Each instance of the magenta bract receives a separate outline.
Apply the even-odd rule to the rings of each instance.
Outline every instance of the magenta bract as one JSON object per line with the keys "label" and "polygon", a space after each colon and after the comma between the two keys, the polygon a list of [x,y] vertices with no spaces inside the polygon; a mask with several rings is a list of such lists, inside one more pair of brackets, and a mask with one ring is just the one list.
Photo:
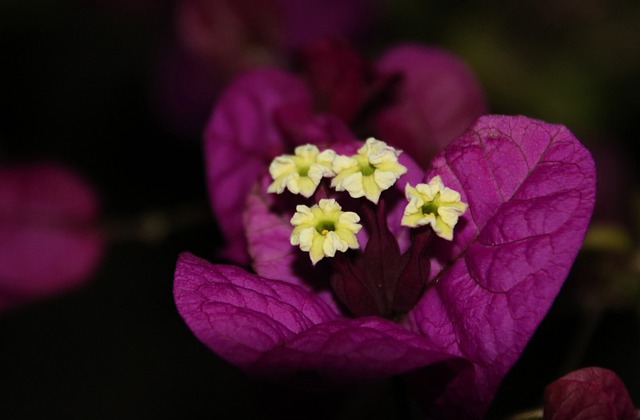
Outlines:
{"label": "magenta bract", "polygon": [[474,74],[461,59],[444,50],[438,48],[407,44],[392,49],[379,58],[376,63],[376,70],[382,74],[399,74],[403,77],[393,103],[380,111],[373,122],[379,137],[412,155],[418,164],[426,167],[434,155],[445,147],[450,141],[463,133],[479,116],[487,113],[487,105],[483,91]]}
{"label": "magenta bract", "polygon": [[244,263],[249,262],[242,224],[242,215],[247,194],[257,179],[264,171],[272,158],[286,151],[287,146],[272,116],[281,108],[292,107],[310,109],[312,100],[307,90],[300,80],[284,72],[275,70],[264,70],[248,74],[240,78],[223,94],[213,114],[205,133],[205,157],[207,161],[207,174],[211,203],[217,220],[225,222],[219,224],[228,241],[224,256],[237,262]]}
{"label": "magenta bract", "polygon": [[[237,267],[211,264],[186,253],[177,262],[174,291],[177,308],[196,336],[216,353],[250,373],[282,378],[308,371],[332,380],[376,378],[416,371],[425,375],[434,364],[451,372],[446,381],[427,375],[424,394],[435,414],[446,412],[452,418],[479,417],[486,411],[502,379],[519,356],[560,289],[584,237],[594,204],[595,174],[592,157],[566,128],[523,117],[485,116],[435,157],[424,179],[439,175],[446,185],[458,191],[470,209],[461,218],[452,242],[436,238],[436,254],[431,256],[429,281],[435,283],[399,323],[376,317],[349,318],[336,303],[328,284],[328,277],[308,276],[306,269],[292,266],[296,250],[289,246],[285,221],[274,214],[255,212],[261,205],[260,194],[253,194],[247,217],[260,218],[265,229],[248,230],[249,242],[263,245],[250,247],[254,261],[260,261],[255,275]],[[254,175],[257,171],[260,152],[245,156],[245,160],[255,159]],[[237,152],[225,151],[226,158],[241,163]],[[271,130],[266,129],[264,146],[268,148]],[[247,110],[262,102],[254,100],[247,103]],[[235,127],[242,134],[243,124]]]}
{"label": "magenta bract", "polygon": [[75,287],[89,276],[100,260],[103,250],[103,238],[97,227],[98,203],[94,190],[80,177],[68,169],[57,164],[47,163],[36,163],[0,167],[0,240],[2,251],[0,255],[0,309],[12,306]]}
{"label": "magenta bract", "polygon": [[633,420],[638,418],[637,412],[623,383],[615,373],[607,369],[595,367],[589,367],[574,371],[553,382],[546,387],[544,394],[544,416],[545,420],[586,419],[608,419]]}

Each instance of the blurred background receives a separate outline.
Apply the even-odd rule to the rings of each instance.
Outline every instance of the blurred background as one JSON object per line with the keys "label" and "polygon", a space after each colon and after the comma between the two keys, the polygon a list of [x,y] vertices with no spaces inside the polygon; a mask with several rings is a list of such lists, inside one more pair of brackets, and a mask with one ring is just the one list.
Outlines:
{"label": "blurred background", "polygon": [[[102,256],[76,288],[42,297],[0,312],[0,418],[271,418],[263,403],[285,407],[285,416],[323,404],[323,397],[254,383],[204,347],[183,323],[174,306],[172,294],[173,272],[178,254],[186,250],[212,261],[221,236],[210,213],[205,184],[200,135],[216,94],[238,71],[263,65],[290,66],[290,54],[314,36],[330,30],[351,40],[369,58],[398,42],[409,41],[441,46],[461,56],[477,75],[486,92],[491,113],[521,114],[568,126],[593,153],[598,169],[598,201],[588,238],[556,303],[501,388],[489,416],[500,419],[541,404],[544,386],[572,369],[593,365],[612,368],[625,383],[637,407],[640,403],[640,200],[636,167],[640,160],[635,128],[640,116],[640,3],[633,0],[456,1],[447,3],[421,0],[355,1],[351,9],[341,1],[299,1],[285,13],[270,1],[106,0],[3,0],[0,4],[0,167],[35,161],[59,162],[93,185],[100,202],[98,225],[105,236]],[[398,398],[389,383],[358,389],[340,401],[342,418],[395,418]],[[300,25],[311,14],[314,22]]]}

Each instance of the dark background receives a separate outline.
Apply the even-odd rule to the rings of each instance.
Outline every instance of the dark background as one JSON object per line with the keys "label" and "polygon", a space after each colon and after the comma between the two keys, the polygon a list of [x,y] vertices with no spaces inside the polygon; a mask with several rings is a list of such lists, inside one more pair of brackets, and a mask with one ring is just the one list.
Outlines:
{"label": "dark background", "polygon": [[[268,418],[276,414],[324,413],[328,406],[340,407],[336,418],[388,418],[415,414],[415,402],[400,395],[396,381],[350,391],[347,395],[307,395],[277,387],[254,384],[199,343],[177,314],[172,297],[173,272],[178,253],[187,250],[212,261],[220,240],[216,225],[209,213],[199,139],[172,130],[154,104],[159,58],[174,39],[173,4],[168,1],[3,0],[0,4],[0,163],[53,158],[74,168],[94,183],[102,198],[103,225],[111,239],[104,262],[82,289],[0,314],[0,418]],[[589,0],[457,2],[403,1],[385,3],[378,27],[371,35],[365,51],[371,54],[402,39],[444,45],[465,58],[484,84],[493,113],[521,114],[565,124],[594,151],[610,150],[631,173],[638,163],[636,124],[640,117],[640,24],[640,7],[636,1]],[[636,405],[640,405],[640,317],[637,233],[636,179],[633,175],[619,182],[621,191],[614,198],[599,195],[600,205],[619,210],[620,217],[606,220],[623,228],[632,240],[632,247],[619,252],[595,246],[582,252],[561,295],[521,359],[507,377],[490,415],[499,418],[540,404],[543,386],[572,369],[592,364],[607,367],[619,374],[627,385]],[[140,225],[156,214],[167,215],[172,224],[166,235],[146,235]]]}

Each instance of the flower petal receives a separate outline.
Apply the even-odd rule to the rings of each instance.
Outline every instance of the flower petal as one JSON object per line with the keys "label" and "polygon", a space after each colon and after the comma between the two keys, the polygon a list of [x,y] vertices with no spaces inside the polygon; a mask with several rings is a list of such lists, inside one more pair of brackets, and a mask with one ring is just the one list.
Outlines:
{"label": "flower petal", "polygon": [[375,121],[377,135],[395,147],[402,149],[409,154],[423,167],[427,167],[431,158],[451,141],[465,131],[478,117],[486,112],[486,101],[482,90],[476,78],[461,59],[445,51],[435,48],[408,44],[391,49],[378,60],[376,65],[377,71],[384,74],[399,73],[403,77],[394,103],[377,114]]}
{"label": "flower petal", "polygon": [[273,158],[288,151],[272,116],[277,108],[297,104],[302,107],[311,107],[311,99],[306,88],[300,80],[284,72],[276,70],[261,70],[246,74],[231,84],[221,97],[214,110],[205,133],[205,149],[209,194],[214,213],[227,240],[225,256],[237,262],[244,263],[248,262],[247,246],[242,227],[242,213],[246,197],[258,176],[264,172]]}
{"label": "flower petal", "polygon": [[553,382],[546,387],[544,394],[544,418],[548,420],[577,419],[615,419],[632,420],[637,419],[637,414],[628,392],[619,377],[611,370],[595,367],[590,367],[574,371]]}
{"label": "flower petal", "polygon": [[333,321],[315,325],[264,354],[253,368],[254,372],[282,378],[305,372],[314,372],[320,377],[329,381],[359,381],[396,375],[441,362],[456,363],[459,358],[432,350],[428,341],[393,322],[375,317],[364,317],[353,319],[343,318]]}
{"label": "flower petal", "polygon": [[264,279],[233,266],[211,264],[190,254],[181,254],[175,273],[174,294],[177,307],[188,326],[201,341],[224,359],[255,375],[284,377],[310,371],[330,380],[344,379],[359,380],[399,374],[434,363],[458,359],[431,349],[427,340],[390,321],[376,318],[350,319],[339,317],[321,300],[302,288],[281,281]]}
{"label": "flower petal", "polygon": [[99,262],[104,248],[103,238],[97,227],[98,200],[94,191],[85,181],[65,167],[51,163],[34,163],[0,168],[0,240],[2,251],[0,255],[0,307],[12,306],[17,303],[74,287],[87,278]]}
{"label": "flower petal", "polygon": [[374,1],[350,0],[309,0],[302,2],[298,0],[278,0],[282,17],[281,24],[285,32],[285,42],[289,48],[298,48],[328,34],[332,34],[337,36],[356,40],[369,30],[378,16],[381,9],[379,3]]}
{"label": "flower petal", "polygon": [[198,338],[212,350],[230,362],[246,368],[257,361],[263,353],[317,324],[332,320],[337,317],[336,313],[320,299],[301,287],[277,280],[268,280],[233,266],[211,264],[188,253],[183,253],[180,257],[177,264],[174,283],[174,297],[178,309],[187,324]]}
{"label": "flower petal", "polygon": [[461,219],[451,244],[439,244],[439,258],[432,260],[432,275],[439,279],[437,285],[426,293],[412,313],[416,328],[442,350],[468,358],[476,364],[475,378],[468,385],[468,410],[484,411],[488,405],[504,375],[516,360],[556,296],[582,243],[594,204],[595,188],[595,171],[591,156],[566,128],[523,117],[488,116],[482,118],[467,132],[436,157],[427,179],[440,174],[444,184],[461,193],[463,201],[469,203],[469,209]]}

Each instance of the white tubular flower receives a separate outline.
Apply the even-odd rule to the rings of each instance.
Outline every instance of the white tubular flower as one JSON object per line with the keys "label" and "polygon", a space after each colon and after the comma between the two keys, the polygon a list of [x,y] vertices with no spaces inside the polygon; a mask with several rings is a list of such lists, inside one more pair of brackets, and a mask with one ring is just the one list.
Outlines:
{"label": "white tubular flower", "polygon": [[332,168],[336,175],[330,184],[338,191],[346,191],[354,198],[365,197],[377,205],[381,192],[392,186],[400,176],[407,172],[407,168],[398,162],[398,157],[401,152],[374,138],[369,138],[354,156],[335,156]]}
{"label": "white tubular flower", "polygon": [[333,176],[332,165],[333,160],[336,155],[334,151],[329,149],[320,153],[318,148],[314,145],[309,144],[296,147],[294,155],[283,155],[275,158],[270,165],[269,170],[271,176],[274,181],[268,188],[269,193],[281,193],[287,189],[294,194],[300,194],[308,198],[314,193],[322,178]]}
{"label": "white tubular flower", "polygon": [[324,257],[333,257],[337,251],[345,252],[348,248],[355,249],[359,248],[359,244],[355,235],[361,228],[359,216],[353,212],[343,212],[340,205],[333,199],[321,199],[319,204],[310,207],[303,205],[297,205],[296,211],[291,220],[291,224],[295,227],[290,237],[290,244],[299,246],[302,251],[309,252],[311,261],[314,265]]}
{"label": "white tubular flower", "polygon": [[449,188],[445,187],[439,176],[435,176],[428,184],[418,184],[415,188],[407,184],[405,190],[405,196],[409,202],[405,208],[403,217],[401,223],[404,226],[413,227],[424,226],[430,224],[436,234],[442,238],[449,240],[453,240],[453,229],[457,223],[460,216],[465,212],[468,207],[466,203],[461,202],[461,197],[459,193]]}

